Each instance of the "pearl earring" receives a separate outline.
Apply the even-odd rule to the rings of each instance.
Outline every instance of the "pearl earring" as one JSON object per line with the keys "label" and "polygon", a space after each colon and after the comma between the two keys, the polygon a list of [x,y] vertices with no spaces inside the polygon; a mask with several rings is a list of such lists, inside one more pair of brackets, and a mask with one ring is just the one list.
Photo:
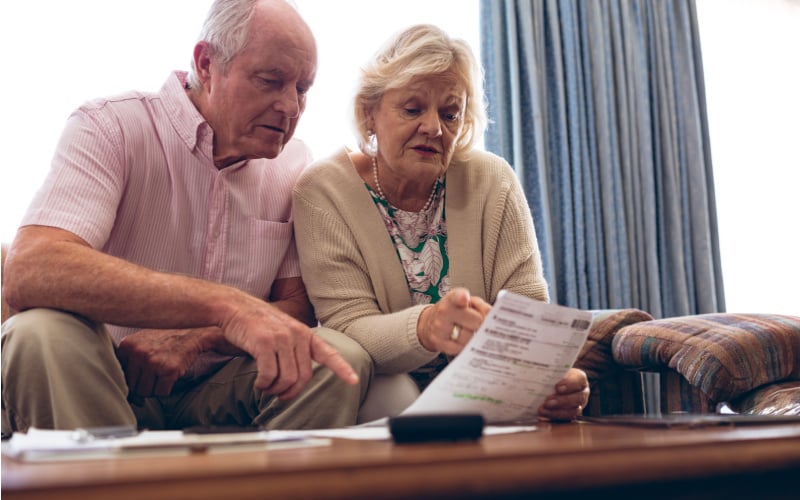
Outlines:
{"label": "pearl earring", "polygon": [[367,142],[364,147],[364,152],[369,156],[373,157],[377,156],[378,150],[377,135],[371,130],[367,130],[368,137]]}

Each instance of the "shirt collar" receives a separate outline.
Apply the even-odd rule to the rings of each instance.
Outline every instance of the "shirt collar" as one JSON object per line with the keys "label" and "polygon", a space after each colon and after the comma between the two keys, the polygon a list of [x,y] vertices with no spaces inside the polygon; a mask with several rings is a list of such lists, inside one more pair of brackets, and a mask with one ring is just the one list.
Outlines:
{"label": "shirt collar", "polygon": [[174,71],[164,84],[159,92],[170,120],[174,128],[190,150],[194,150],[199,147],[204,149],[209,158],[213,160],[213,131],[188,96],[185,89],[187,73],[183,71]]}

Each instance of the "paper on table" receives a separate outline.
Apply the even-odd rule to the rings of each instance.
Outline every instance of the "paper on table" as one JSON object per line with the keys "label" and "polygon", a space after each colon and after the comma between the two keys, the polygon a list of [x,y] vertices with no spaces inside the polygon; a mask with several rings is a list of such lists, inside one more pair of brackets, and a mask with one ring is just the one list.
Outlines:
{"label": "paper on table", "polygon": [[572,365],[586,340],[592,319],[591,312],[546,303],[506,291],[501,291],[489,314],[461,353],[455,357],[403,414],[470,412],[481,412],[488,423],[526,422],[536,418],[537,410]]}
{"label": "paper on table", "polygon": [[[309,436],[330,438],[334,438],[356,440],[388,440],[392,439],[391,432],[385,421],[383,425],[361,426],[355,426],[343,428],[296,431]],[[490,426],[483,428],[483,435],[488,436],[524,432],[530,432],[538,429],[535,425],[519,426]]]}
{"label": "paper on table", "polygon": [[129,457],[147,455],[182,455],[201,452],[215,453],[251,449],[261,449],[268,450],[297,447],[330,445],[330,440],[318,439],[294,431],[261,431],[237,433],[202,434],[186,434],[181,431],[144,431],[134,436],[128,437],[82,441],[76,440],[74,431],[64,430],[47,430],[32,428],[26,433],[14,433],[10,440],[2,443],[2,454],[23,461],[51,461]]}

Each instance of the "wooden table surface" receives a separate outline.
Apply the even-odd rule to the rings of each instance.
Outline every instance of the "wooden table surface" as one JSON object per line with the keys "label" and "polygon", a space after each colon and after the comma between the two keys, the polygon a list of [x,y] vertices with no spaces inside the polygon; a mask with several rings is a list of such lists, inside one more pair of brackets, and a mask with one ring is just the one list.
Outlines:
{"label": "wooden table surface", "polygon": [[800,424],[665,429],[582,423],[541,424],[535,432],[487,436],[476,442],[413,444],[398,445],[388,441],[333,440],[331,446],[265,451],[252,451],[172,457],[89,460],[64,463],[23,463],[2,457],[2,498],[7,499],[155,500],[161,498],[211,499],[290,498],[529,498],[534,491],[538,498],[586,498],[587,494],[611,494],[619,498],[740,498],[739,494],[756,498],[798,498],[800,471]]}

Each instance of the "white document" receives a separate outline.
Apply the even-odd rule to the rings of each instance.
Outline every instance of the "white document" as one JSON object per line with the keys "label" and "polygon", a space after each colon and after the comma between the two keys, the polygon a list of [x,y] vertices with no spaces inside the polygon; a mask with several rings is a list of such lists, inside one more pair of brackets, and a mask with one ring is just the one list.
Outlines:
{"label": "white document", "polygon": [[555,389],[555,385],[573,364],[586,340],[592,320],[591,312],[546,303],[506,291],[501,291],[489,314],[461,353],[455,357],[403,414],[462,413],[470,412],[481,413],[488,424],[527,422],[536,418],[538,408]]}
{"label": "white document", "polygon": [[[362,425],[343,428],[311,430],[295,431],[308,436],[324,438],[334,438],[356,440],[388,440],[392,439],[391,433],[387,423],[389,421],[384,419],[382,425],[373,424],[368,426]],[[484,427],[482,436],[489,436],[513,433],[530,432],[538,430],[535,425],[500,426],[490,426]],[[279,431],[269,431],[272,432],[281,432]]]}
{"label": "white document", "polygon": [[78,431],[62,430],[47,430],[32,428],[26,433],[14,433],[11,439],[2,443],[2,454],[21,461],[65,461],[87,459],[120,458],[148,456],[188,455],[198,453],[215,453],[256,450],[271,450],[300,447],[323,446],[331,445],[329,439],[316,438],[297,431],[260,431],[236,433],[202,434],[187,434],[180,431],[143,431],[133,436],[116,438],[83,440],[76,437],[80,435]]}

